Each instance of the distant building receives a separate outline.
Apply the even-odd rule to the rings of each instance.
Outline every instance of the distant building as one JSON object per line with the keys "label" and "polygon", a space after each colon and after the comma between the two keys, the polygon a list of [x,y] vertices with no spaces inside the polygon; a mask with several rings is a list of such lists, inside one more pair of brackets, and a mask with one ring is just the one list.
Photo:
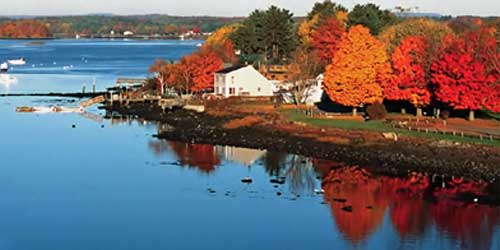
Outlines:
{"label": "distant building", "polygon": [[289,80],[289,69],[287,65],[264,65],[264,64],[259,68],[259,72],[263,75],[269,80],[279,82],[283,82]]}
{"label": "distant building", "polygon": [[126,31],[122,34],[125,36],[132,36],[135,34],[131,31]]}
{"label": "distant building", "polygon": [[215,73],[214,86],[215,94],[225,97],[238,96],[274,96],[274,85],[254,68],[250,65],[241,65],[239,66],[235,66],[224,69]]}
{"label": "distant building", "polygon": [[311,81],[311,84],[307,87],[304,90],[302,94],[302,103],[310,104],[310,105],[321,102],[324,93],[323,86],[322,88],[324,76],[325,75],[321,74],[317,76],[315,80]]}
{"label": "distant building", "polygon": [[115,31],[113,30],[111,30],[110,33],[110,35],[115,35]]}

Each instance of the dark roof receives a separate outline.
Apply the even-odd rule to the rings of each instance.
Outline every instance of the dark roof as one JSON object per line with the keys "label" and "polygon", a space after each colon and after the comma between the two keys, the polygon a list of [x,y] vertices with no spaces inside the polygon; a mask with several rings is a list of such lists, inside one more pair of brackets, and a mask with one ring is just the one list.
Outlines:
{"label": "dark roof", "polygon": [[229,67],[222,70],[216,72],[216,73],[225,74],[235,71],[248,66],[249,65],[237,65],[235,66]]}

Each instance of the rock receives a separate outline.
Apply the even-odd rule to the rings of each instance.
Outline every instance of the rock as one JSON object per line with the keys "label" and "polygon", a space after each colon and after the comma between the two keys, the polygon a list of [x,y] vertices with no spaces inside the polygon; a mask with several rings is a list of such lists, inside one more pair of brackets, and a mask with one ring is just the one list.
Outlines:
{"label": "rock", "polygon": [[392,132],[387,132],[389,133],[382,133],[383,137],[388,140],[398,141],[398,135],[396,133]]}
{"label": "rock", "polygon": [[347,202],[347,199],[335,198],[332,199],[332,200],[339,203],[343,203]]}
{"label": "rock", "polygon": [[72,128],[76,128],[76,125],[74,124],[73,123]]}
{"label": "rock", "polygon": [[270,183],[283,185],[284,183],[285,185],[285,180],[283,179],[272,179],[271,178]]}
{"label": "rock", "polygon": [[344,206],[346,207],[342,207],[341,209],[346,212],[352,212],[353,210],[352,206]]}
{"label": "rock", "polygon": [[319,195],[320,194],[324,194],[325,190],[324,192],[324,189],[314,189],[314,192]]}
{"label": "rock", "polygon": [[208,188],[207,191],[212,194],[217,192],[215,191],[217,190],[211,189],[213,188]]}
{"label": "rock", "polygon": [[252,178],[248,177],[246,177],[242,179],[241,182],[243,183],[247,183],[248,184],[253,182]]}
{"label": "rock", "polygon": [[281,196],[283,194],[280,192],[275,193],[278,195],[276,196]]}

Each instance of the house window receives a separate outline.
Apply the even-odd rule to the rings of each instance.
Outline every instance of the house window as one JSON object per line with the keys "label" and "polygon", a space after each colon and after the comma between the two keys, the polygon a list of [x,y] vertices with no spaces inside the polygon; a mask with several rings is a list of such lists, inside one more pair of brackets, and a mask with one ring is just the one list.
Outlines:
{"label": "house window", "polygon": [[260,86],[257,90],[259,93],[261,90]]}
{"label": "house window", "polygon": [[230,95],[234,95],[235,93],[235,88],[229,88],[229,93]]}
{"label": "house window", "polygon": [[239,90],[239,92],[242,92],[243,91],[243,87],[240,87]]}

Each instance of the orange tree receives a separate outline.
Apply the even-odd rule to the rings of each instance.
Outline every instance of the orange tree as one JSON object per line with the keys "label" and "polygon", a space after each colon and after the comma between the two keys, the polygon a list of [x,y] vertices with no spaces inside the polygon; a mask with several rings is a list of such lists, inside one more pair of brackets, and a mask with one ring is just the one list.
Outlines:
{"label": "orange tree", "polygon": [[191,88],[191,92],[198,92],[209,91],[213,90],[214,86],[214,76],[215,72],[223,68],[223,62],[216,54],[212,52],[204,53],[195,54],[191,55],[191,65],[188,66],[192,71],[192,79],[193,85]]}
{"label": "orange tree", "polygon": [[408,101],[417,108],[417,115],[418,117],[422,116],[422,107],[430,104],[431,98],[431,92],[428,83],[428,74],[430,69],[429,48],[428,40],[424,37],[416,36],[411,36],[404,39],[398,47],[396,47],[392,56],[392,67],[394,76],[390,81],[386,81],[384,87],[384,94],[388,100],[401,100]]}
{"label": "orange tree", "polygon": [[334,57],[332,64],[327,67],[324,80],[324,89],[331,100],[343,105],[353,107],[353,115],[356,116],[357,107],[363,105],[383,101],[383,90],[381,86],[390,76],[390,66],[385,48],[376,38],[371,35],[369,29],[359,25],[352,27],[342,38]]}

